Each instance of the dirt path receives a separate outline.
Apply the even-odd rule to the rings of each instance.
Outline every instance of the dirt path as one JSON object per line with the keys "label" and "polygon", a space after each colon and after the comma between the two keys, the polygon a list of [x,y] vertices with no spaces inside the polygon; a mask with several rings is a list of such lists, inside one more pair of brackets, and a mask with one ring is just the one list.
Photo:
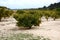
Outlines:
{"label": "dirt path", "polygon": [[[31,33],[35,35],[44,36],[50,38],[52,40],[60,40],[60,20],[52,21],[46,21],[41,23],[43,24],[39,25],[41,26],[34,29],[24,30],[18,30],[15,23],[17,23],[13,20],[12,22],[9,18],[10,21],[6,22],[0,22],[0,34],[5,32],[6,33],[13,32],[18,33],[22,32],[23,33]],[[12,17],[12,19],[13,19],[13,18]]]}

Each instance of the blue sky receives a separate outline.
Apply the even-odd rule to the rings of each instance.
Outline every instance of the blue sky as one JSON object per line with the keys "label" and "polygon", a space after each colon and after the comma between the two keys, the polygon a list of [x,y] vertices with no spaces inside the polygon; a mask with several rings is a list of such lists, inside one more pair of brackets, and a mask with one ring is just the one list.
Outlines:
{"label": "blue sky", "polygon": [[50,5],[52,2],[52,4],[60,1],[60,0],[0,0],[0,6],[5,6],[12,9],[21,9],[32,8],[36,8],[46,6]]}

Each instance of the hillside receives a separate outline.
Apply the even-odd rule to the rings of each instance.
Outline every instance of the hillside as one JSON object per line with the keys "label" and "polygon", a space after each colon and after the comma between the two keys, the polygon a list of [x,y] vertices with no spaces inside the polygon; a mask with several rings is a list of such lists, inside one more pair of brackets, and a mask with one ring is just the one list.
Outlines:
{"label": "hillside", "polygon": [[56,3],[55,3],[48,6],[47,8],[52,9],[60,8],[60,2]]}

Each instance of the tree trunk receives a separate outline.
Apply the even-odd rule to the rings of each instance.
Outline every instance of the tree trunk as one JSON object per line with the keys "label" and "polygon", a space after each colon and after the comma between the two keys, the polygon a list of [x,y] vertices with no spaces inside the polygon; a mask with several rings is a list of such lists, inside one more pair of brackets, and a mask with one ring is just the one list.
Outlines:
{"label": "tree trunk", "polygon": [[48,17],[47,20],[48,22]]}
{"label": "tree trunk", "polygon": [[55,21],[56,19],[57,18],[52,19]]}
{"label": "tree trunk", "polygon": [[55,22],[55,17],[54,20]]}
{"label": "tree trunk", "polygon": [[30,30],[32,27],[29,27]]}

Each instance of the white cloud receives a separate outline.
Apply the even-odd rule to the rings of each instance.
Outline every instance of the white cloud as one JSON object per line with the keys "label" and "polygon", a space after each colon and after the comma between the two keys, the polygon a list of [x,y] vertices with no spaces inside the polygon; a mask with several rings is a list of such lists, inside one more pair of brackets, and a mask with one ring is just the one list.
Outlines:
{"label": "white cloud", "polygon": [[0,0],[0,5],[5,6],[12,8],[30,8],[37,7],[41,7],[45,5],[48,6],[49,4],[57,2],[57,0],[7,0],[3,1],[5,0]]}

